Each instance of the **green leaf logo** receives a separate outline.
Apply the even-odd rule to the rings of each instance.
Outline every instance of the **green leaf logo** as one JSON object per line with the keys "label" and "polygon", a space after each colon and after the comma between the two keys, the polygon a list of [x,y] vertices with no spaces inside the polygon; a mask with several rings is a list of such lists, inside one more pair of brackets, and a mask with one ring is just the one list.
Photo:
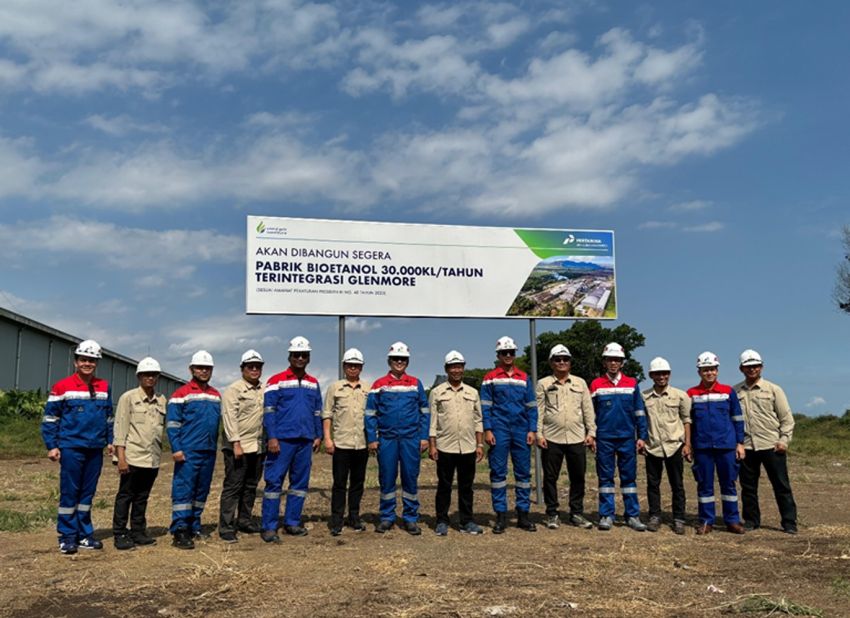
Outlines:
{"label": "green leaf logo", "polygon": [[256,230],[258,233],[262,233],[264,232],[266,228],[263,221],[262,223],[262,221],[257,225]]}

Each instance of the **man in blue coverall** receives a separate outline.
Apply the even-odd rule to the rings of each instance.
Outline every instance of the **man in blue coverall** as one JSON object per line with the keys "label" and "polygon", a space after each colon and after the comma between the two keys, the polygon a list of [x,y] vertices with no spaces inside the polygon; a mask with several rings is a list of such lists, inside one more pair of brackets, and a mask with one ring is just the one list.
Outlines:
{"label": "man in blue coverall", "polygon": [[534,533],[536,526],[529,520],[531,477],[531,445],[535,444],[538,417],[535,388],[527,374],[514,365],[518,345],[509,337],[501,337],[497,342],[496,349],[498,366],[484,376],[480,392],[483,419],[484,439],[490,447],[488,454],[490,467],[491,497],[496,517],[493,534],[505,533],[507,522],[507,460],[510,453],[516,483],[515,494],[518,528]]}
{"label": "man in blue coverall", "polygon": [[380,499],[380,521],[375,532],[384,533],[392,529],[396,518],[396,481],[400,470],[401,475],[404,529],[411,535],[420,535],[419,517],[418,480],[420,468],[420,454],[429,447],[430,409],[423,385],[420,380],[406,373],[411,353],[407,345],[400,341],[391,345],[388,354],[389,373],[375,381],[367,399],[364,419],[369,452],[377,453],[379,467]]}

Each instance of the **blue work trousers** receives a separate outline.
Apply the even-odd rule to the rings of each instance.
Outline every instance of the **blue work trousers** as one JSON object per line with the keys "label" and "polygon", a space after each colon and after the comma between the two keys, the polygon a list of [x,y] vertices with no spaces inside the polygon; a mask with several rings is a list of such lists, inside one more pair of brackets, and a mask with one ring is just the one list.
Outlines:
{"label": "blue work trousers", "polygon": [[57,522],[57,530],[60,542],[78,543],[81,539],[93,536],[94,528],[91,519],[91,508],[103,462],[103,449],[65,447],[60,450],[60,495]]}
{"label": "blue work trousers", "polygon": [[698,505],[698,516],[701,523],[705,524],[714,525],[716,520],[714,486],[715,468],[719,481],[724,523],[729,524],[740,523],[736,486],[739,470],[739,463],[736,459],[735,449],[695,449],[692,469],[697,483]]}
{"label": "blue work trousers", "polygon": [[515,483],[515,501],[517,511],[530,511],[531,468],[531,446],[527,444],[528,429],[524,426],[511,428],[494,427],[492,431],[496,439],[496,444],[490,447],[488,454],[490,469],[491,497],[493,508],[496,513],[503,513],[508,511],[507,492],[507,466],[509,453],[513,468]]}
{"label": "blue work trousers", "polygon": [[312,459],[312,450],[313,440],[308,438],[279,439],[280,453],[267,453],[264,468],[265,487],[262,504],[262,529],[268,531],[276,531],[279,526],[280,503],[284,478],[288,475],[289,481],[284,516],[284,526],[301,526],[301,516],[308,490]]}
{"label": "blue work trousers", "polygon": [[171,533],[187,529],[194,533],[201,531],[201,518],[209,492],[215,464],[216,450],[200,450],[194,451],[184,450],[185,461],[175,463],[172,485],[172,522],[170,528]]}
{"label": "blue work trousers", "polygon": [[377,455],[379,468],[380,500],[379,507],[381,521],[395,522],[396,516],[396,491],[397,479],[400,471],[402,487],[402,517],[405,522],[418,522],[419,516],[418,479],[420,468],[420,440],[417,436],[405,438],[380,438]]}
{"label": "blue work trousers", "polygon": [[637,467],[636,442],[634,438],[609,439],[602,439],[597,436],[596,445],[596,468],[599,485],[599,513],[601,517],[615,517],[615,495],[616,491],[614,481],[615,467],[619,470],[620,488],[624,504],[625,518],[638,517],[640,512],[638,492],[636,482]]}

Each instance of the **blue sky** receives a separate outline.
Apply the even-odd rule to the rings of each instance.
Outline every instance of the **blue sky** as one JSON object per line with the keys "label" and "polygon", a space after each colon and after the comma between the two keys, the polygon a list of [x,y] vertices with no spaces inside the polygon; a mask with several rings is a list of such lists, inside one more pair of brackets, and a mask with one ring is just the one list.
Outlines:
{"label": "blue sky", "polygon": [[[285,366],[285,342],[301,333],[314,342],[312,371],[325,381],[336,376],[336,318],[245,316],[244,309],[245,216],[249,214],[429,223],[616,230],[619,316],[648,337],[638,360],[664,355],[673,365],[673,384],[684,387],[696,381],[694,358],[708,348],[721,357],[721,381],[737,382],[737,354],[751,346],[765,356],[765,376],[784,385],[795,411],[816,414],[850,408],[845,361],[850,319],[832,307],[831,292],[841,251],[840,227],[850,222],[847,129],[850,4],[845,3],[699,2],[616,3],[592,2],[313,3],[282,0],[226,2],[12,0],[0,7],[0,304],[136,358],[151,352],[170,371],[184,376],[191,352],[204,347],[216,355],[219,386],[236,375],[240,352],[255,346],[268,360],[267,376]],[[449,348],[461,349],[472,366],[489,366],[496,338],[506,333],[527,344],[528,324],[520,320],[417,320],[360,318],[348,321],[348,342],[366,353],[368,378],[383,374],[388,343],[403,338],[413,349],[411,372],[430,384]],[[568,322],[538,321],[538,332],[568,327]]]}

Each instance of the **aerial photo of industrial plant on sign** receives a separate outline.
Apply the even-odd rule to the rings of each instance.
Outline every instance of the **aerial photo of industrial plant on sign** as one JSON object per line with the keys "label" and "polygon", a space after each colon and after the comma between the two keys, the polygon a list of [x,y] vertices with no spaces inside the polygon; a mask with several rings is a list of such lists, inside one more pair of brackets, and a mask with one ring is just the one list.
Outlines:
{"label": "aerial photo of industrial plant on sign", "polygon": [[509,309],[508,314],[518,316],[616,318],[615,281],[613,259],[609,257],[563,256],[553,256],[542,261],[534,268]]}

